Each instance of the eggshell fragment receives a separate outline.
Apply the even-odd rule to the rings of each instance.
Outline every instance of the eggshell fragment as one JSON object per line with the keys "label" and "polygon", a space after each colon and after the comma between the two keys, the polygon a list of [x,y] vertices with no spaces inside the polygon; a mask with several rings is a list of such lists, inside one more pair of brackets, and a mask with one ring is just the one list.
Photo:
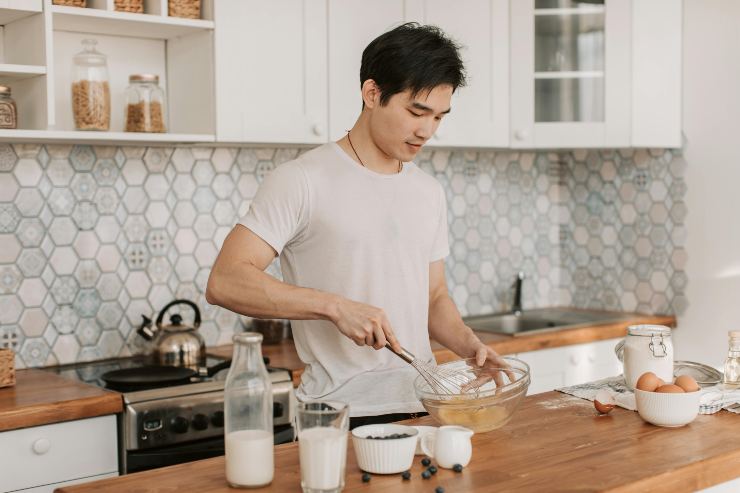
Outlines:
{"label": "eggshell fragment", "polygon": [[656,392],[661,393],[684,393],[684,390],[680,387],[676,385],[672,384],[666,384],[661,386],[656,389]]}
{"label": "eggshell fragment", "polygon": [[640,390],[650,392],[654,392],[659,387],[665,384],[659,377],[652,372],[646,372],[640,376],[636,383],[635,387]]}
{"label": "eggshell fragment", "polygon": [[606,389],[600,389],[596,394],[594,398],[594,406],[597,411],[601,414],[607,414],[613,410],[616,404],[616,400],[610,391]]}
{"label": "eggshell fragment", "polygon": [[692,392],[699,391],[700,387],[694,378],[689,375],[679,375],[675,380],[675,385],[680,387],[686,392]]}

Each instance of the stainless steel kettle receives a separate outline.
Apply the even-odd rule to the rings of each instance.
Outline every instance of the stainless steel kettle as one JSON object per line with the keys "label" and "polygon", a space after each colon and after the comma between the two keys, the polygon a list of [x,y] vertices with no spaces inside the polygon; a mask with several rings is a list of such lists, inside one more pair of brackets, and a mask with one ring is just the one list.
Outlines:
{"label": "stainless steel kettle", "polygon": [[[163,308],[159,314],[153,328],[150,319],[144,316],[144,322],[137,332],[146,339],[154,341],[154,358],[158,363],[163,365],[195,368],[204,365],[206,357],[206,348],[204,339],[197,331],[201,322],[200,311],[195,303],[188,300],[181,299],[172,301]],[[194,320],[192,325],[183,324],[182,316],[178,313],[171,315],[169,319],[170,325],[162,325],[166,312],[174,306],[182,304],[190,306],[194,311]]]}

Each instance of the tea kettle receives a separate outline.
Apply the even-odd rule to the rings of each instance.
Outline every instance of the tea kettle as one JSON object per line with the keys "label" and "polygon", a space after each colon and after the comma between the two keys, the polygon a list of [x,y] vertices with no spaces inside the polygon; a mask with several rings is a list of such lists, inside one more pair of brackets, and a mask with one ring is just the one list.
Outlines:
{"label": "tea kettle", "polygon": [[[172,301],[164,307],[158,315],[153,328],[150,319],[143,315],[144,321],[137,331],[145,339],[154,341],[154,358],[161,365],[188,367],[195,368],[204,365],[206,354],[205,340],[197,331],[201,322],[200,311],[195,303],[188,300],[181,299]],[[162,325],[163,319],[167,311],[174,306],[182,304],[190,306],[194,311],[194,320],[192,325],[183,324],[182,316],[176,313],[169,317],[170,325]]]}

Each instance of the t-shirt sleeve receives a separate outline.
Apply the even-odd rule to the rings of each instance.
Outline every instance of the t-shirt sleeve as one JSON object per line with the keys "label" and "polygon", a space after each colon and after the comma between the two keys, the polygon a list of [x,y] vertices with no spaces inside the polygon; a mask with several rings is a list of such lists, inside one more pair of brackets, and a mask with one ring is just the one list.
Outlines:
{"label": "t-shirt sleeve", "polygon": [[260,186],[246,214],[239,220],[239,224],[245,226],[265,241],[280,255],[284,247],[291,242],[297,240],[307,227],[309,218],[309,197],[307,180],[303,171],[297,163],[287,163],[277,167],[265,179]]}
{"label": "t-shirt sleeve", "polygon": [[450,253],[448,235],[447,210],[447,203],[444,190],[440,185],[439,192],[438,223],[434,241],[431,252],[430,263],[444,258]]}

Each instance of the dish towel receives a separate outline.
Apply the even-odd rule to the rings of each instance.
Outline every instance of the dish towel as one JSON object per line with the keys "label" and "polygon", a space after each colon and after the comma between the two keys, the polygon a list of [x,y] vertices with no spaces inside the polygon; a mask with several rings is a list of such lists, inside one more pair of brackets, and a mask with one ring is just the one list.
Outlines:
{"label": "dish towel", "polygon": [[[623,376],[619,375],[583,384],[555,389],[557,391],[591,401],[593,401],[597,392],[602,389],[607,389],[611,391],[618,406],[635,412],[636,406],[634,392],[626,387]],[[727,389],[721,384],[701,389],[700,407],[699,414],[713,414],[723,409],[740,415],[740,388]]]}

